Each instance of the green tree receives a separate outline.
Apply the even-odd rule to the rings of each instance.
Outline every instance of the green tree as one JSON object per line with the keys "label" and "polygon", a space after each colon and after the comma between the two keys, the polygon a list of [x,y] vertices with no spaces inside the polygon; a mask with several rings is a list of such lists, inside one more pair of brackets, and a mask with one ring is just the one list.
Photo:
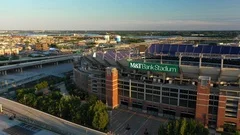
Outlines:
{"label": "green tree", "polygon": [[181,123],[180,131],[180,135],[184,135],[185,134],[186,126],[187,124],[186,119],[182,119],[184,120],[180,121]]}
{"label": "green tree", "polygon": [[209,133],[208,129],[207,129],[200,123],[192,119],[187,120],[185,119],[181,119],[179,120],[171,121],[169,122],[165,125],[161,125],[158,132],[159,135],[208,135]]}
{"label": "green tree", "polygon": [[40,96],[38,97],[37,98],[37,108],[42,111],[47,112],[48,112],[48,108],[50,105],[51,100],[50,102],[51,99],[47,96]]}
{"label": "green tree", "polygon": [[109,121],[109,119],[107,111],[97,111],[94,116],[92,124],[94,128],[98,129],[99,130],[104,130],[106,127]]}
{"label": "green tree", "polygon": [[48,82],[46,81],[44,81],[40,83],[35,85],[35,88],[38,90],[40,90],[48,87]]}
{"label": "green tree", "polygon": [[88,103],[84,103],[86,104],[82,104],[80,108],[79,114],[81,118],[80,123],[84,125],[91,125],[91,122],[89,116],[89,107],[90,107]]}
{"label": "green tree", "polygon": [[27,93],[29,94],[24,94],[23,98],[20,99],[19,102],[28,106],[32,107],[36,107],[37,103],[36,97],[35,94],[31,93]]}
{"label": "green tree", "polygon": [[91,95],[87,98],[87,102],[91,105],[95,104],[96,103],[98,99],[97,96],[93,95]]}
{"label": "green tree", "polygon": [[[107,110],[106,106],[101,102],[103,101],[98,100],[94,103],[96,104],[92,104],[89,108],[89,114],[88,112],[89,121],[91,121],[92,126],[96,129],[101,130],[105,129],[109,121]],[[95,100],[97,98],[93,97],[92,97],[90,101],[93,103]]]}

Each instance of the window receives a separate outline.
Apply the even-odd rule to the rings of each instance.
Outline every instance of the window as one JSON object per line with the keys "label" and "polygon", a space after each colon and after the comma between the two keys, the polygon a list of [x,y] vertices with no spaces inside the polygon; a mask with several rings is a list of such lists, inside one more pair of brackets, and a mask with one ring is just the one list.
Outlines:
{"label": "window", "polygon": [[196,101],[188,101],[188,107],[191,108],[196,108]]}
{"label": "window", "polygon": [[189,91],[189,94],[196,95],[197,95],[197,92],[195,91]]}
{"label": "window", "polygon": [[177,99],[171,98],[170,99],[170,104],[173,105],[177,105]]}
{"label": "window", "polygon": [[153,100],[154,102],[158,102],[159,104],[160,100],[160,96],[153,96]]}
{"label": "window", "polygon": [[131,87],[131,90],[136,91],[137,91],[137,88],[133,87]]}
{"label": "window", "polygon": [[218,108],[217,107],[209,106],[209,113],[212,114],[217,114]]}
{"label": "window", "polygon": [[148,85],[146,85],[146,88],[152,89],[152,86]]}
{"label": "window", "polygon": [[170,89],[171,92],[175,92],[178,93],[178,89]]}
{"label": "window", "polygon": [[152,101],[152,95],[146,94],[146,100],[151,101]]}
{"label": "window", "polygon": [[180,93],[183,93],[188,94],[188,90],[180,90]]}
{"label": "window", "polygon": [[167,97],[162,97],[162,103],[169,104],[169,98]]}
{"label": "window", "polygon": [[138,99],[144,100],[142,99],[144,99],[144,94],[142,93],[138,93]]}
{"label": "window", "polygon": [[124,82],[124,85],[129,85],[129,82]]}
{"label": "window", "polygon": [[124,86],[124,89],[129,89],[129,86]]}
{"label": "window", "polygon": [[146,90],[146,93],[150,93],[151,95],[152,91],[153,90]]}
{"label": "window", "polygon": [[131,97],[133,98],[137,98],[137,92],[131,92]]}
{"label": "window", "polygon": [[144,92],[144,89],[140,88],[138,88],[139,93],[140,92]]}
{"label": "window", "polygon": [[134,86],[137,86],[137,83],[133,83],[130,85]]}
{"label": "window", "polygon": [[138,84],[138,86],[143,88],[145,86],[142,84]]}
{"label": "window", "polygon": [[176,93],[170,93],[170,96],[173,97],[178,97],[178,94]]}
{"label": "window", "polygon": [[169,91],[169,88],[162,87],[162,90],[165,91]]}
{"label": "window", "polygon": [[124,89],[123,93],[124,91],[124,96],[129,97],[129,91],[125,91]]}
{"label": "window", "polygon": [[160,87],[154,86],[153,89],[160,90]]}
{"label": "window", "polygon": [[186,95],[180,94],[180,98],[184,99],[188,99],[188,95]]}
{"label": "window", "polygon": [[160,91],[153,91],[153,94],[160,95]]}
{"label": "window", "polygon": [[167,96],[169,96],[169,92],[162,92],[162,95]]}
{"label": "window", "polygon": [[189,99],[194,100],[196,100],[196,96],[193,96],[189,95]]}
{"label": "window", "polygon": [[183,107],[188,107],[187,102],[187,100],[184,100],[180,99],[179,103],[180,101],[179,105]]}

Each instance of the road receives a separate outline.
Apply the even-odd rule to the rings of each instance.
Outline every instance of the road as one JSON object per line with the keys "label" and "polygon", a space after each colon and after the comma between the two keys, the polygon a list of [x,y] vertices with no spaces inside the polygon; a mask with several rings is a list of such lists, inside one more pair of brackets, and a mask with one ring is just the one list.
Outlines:
{"label": "road", "polygon": [[63,73],[67,72],[72,71],[73,68],[72,63],[63,63],[63,64],[47,66],[45,66],[42,68],[34,68],[23,71],[25,72],[11,73],[7,74],[9,75],[0,76],[0,88],[3,89],[8,89],[14,86],[10,84],[19,85],[29,82],[51,75],[61,77],[63,77]]}
{"label": "road", "polygon": [[28,121],[34,125],[34,124],[44,128],[44,127],[50,130],[52,130],[58,133],[64,134],[75,135],[106,135],[106,134],[89,128],[81,126],[76,124],[59,118],[40,111],[12,101],[4,98],[0,97],[0,105],[1,103],[3,107],[3,111],[6,110],[13,112],[16,116],[18,118],[25,119],[25,121]]}

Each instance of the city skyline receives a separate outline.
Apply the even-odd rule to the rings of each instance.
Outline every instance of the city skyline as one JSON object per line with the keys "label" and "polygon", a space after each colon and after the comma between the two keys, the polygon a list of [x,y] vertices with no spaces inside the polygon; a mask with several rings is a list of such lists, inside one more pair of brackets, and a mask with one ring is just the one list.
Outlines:
{"label": "city skyline", "polygon": [[6,1],[2,1],[0,8],[1,23],[0,30],[240,30],[240,17],[238,14],[238,7],[240,1],[236,0],[229,1],[225,0],[214,0],[210,1],[204,0],[200,1],[194,0],[176,0],[172,1],[154,0],[133,0],[129,1],[119,0],[62,0],[43,0],[39,1],[31,0],[10,0]]}

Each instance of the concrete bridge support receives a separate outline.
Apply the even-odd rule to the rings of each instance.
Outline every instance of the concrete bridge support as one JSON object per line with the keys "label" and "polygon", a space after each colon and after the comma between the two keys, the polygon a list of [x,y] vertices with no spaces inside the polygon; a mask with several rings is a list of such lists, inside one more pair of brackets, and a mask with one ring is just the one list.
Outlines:
{"label": "concrete bridge support", "polygon": [[6,71],[1,71],[0,74],[3,75],[7,75],[7,71],[5,70]]}

